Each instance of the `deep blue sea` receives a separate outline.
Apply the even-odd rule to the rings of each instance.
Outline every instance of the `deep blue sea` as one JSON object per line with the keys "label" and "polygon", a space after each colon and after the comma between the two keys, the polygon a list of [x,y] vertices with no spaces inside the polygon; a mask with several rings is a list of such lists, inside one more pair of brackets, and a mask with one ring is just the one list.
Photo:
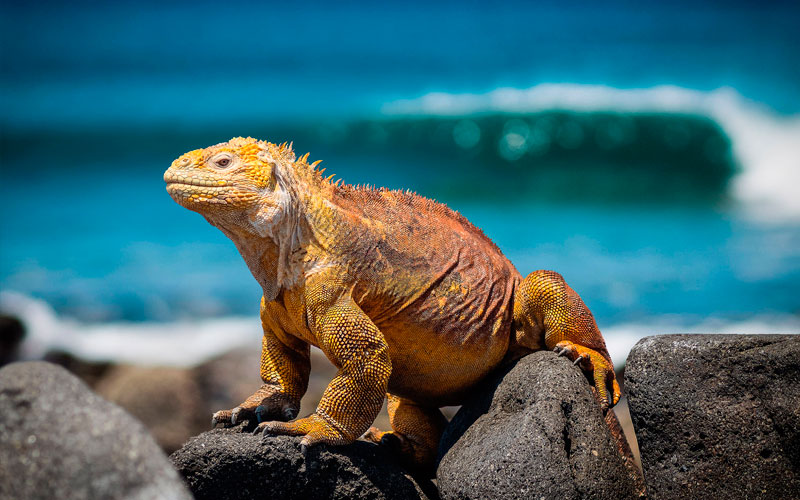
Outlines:
{"label": "deep blue sea", "polygon": [[29,357],[58,346],[88,357],[190,363],[236,342],[257,345],[259,290],[233,245],[201,217],[174,204],[164,189],[162,173],[179,154],[242,135],[293,144],[346,182],[408,189],[449,204],[485,231],[524,274],[542,268],[560,271],[592,309],[617,361],[640,336],[671,331],[800,332],[800,5],[795,2],[673,2],[657,5],[634,2],[513,2],[281,3],[141,2],[4,2],[0,7],[0,200],[0,309],[23,317],[30,332]]}

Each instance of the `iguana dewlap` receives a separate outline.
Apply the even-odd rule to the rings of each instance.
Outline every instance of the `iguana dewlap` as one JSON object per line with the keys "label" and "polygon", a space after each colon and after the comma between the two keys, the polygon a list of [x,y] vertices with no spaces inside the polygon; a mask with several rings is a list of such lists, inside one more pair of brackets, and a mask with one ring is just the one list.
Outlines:
{"label": "iguana dewlap", "polygon": [[[168,193],[181,205],[201,214],[234,242],[263,290],[261,317],[263,328],[261,375],[264,385],[237,408],[215,413],[213,422],[229,424],[256,416],[264,433],[303,435],[302,445],[350,443],[361,436],[393,446],[416,465],[429,468],[435,458],[437,443],[446,422],[438,407],[459,404],[475,385],[497,366],[539,349],[557,349],[579,364],[591,376],[602,407],[615,404],[621,395],[603,338],[588,308],[557,272],[536,271],[524,279],[500,251],[481,231],[448,207],[409,192],[354,187],[325,179],[306,156],[297,159],[289,146],[236,137],[228,142],[184,154],[164,173]],[[319,347],[338,369],[313,415],[295,420],[309,378],[309,344]],[[369,429],[388,394],[392,433]]]}

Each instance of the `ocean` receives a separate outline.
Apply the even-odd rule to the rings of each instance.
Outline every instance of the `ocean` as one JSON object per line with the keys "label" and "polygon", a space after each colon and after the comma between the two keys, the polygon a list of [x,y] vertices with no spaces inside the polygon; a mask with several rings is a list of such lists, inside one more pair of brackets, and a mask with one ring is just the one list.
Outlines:
{"label": "ocean", "polygon": [[611,5],[509,2],[501,5],[479,2],[258,4],[233,1],[225,3],[87,2],[3,3],[0,19],[0,105],[0,200],[0,311],[21,317],[29,331],[23,354],[34,359],[50,349],[63,349],[89,359],[190,365],[238,345],[259,345],[259,289],[232,244],[201,217],[174,204],[163,187],[162,172],[182,152],[242,136],[289,142],[347,183],[411,189],[461,212],[493,239],[523,274],[542,268],[559,271],[591,307],[618,364],[638,338],[659,332],[800,333],[800,125],[799,6],[791,2],[770,4],[674,2],[657,6],[622,1]]}

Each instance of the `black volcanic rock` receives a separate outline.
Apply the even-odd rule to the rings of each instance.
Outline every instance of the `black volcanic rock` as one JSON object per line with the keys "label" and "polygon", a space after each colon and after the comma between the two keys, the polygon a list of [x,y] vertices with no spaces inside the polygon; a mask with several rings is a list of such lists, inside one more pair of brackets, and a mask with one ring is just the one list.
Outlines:
{"label": "black volcanic rock", "polygon": [[630,411],[637,434],[648,492],[651,498],[800,498],[800,335],[665,335],[644,338],[635,345],[628,358],[625,375]]}
{"label": "black volcanic rock", "polygon": [[170,459],[183,476],[197,500],[288,499],[411,499],[426,498],[410,477],[375,444],[359,441],[347,446],[330,447],[323,445],[310,447],[305,458],[300,452],[300,437],[270,436],[265,439],[233,428],[208,431],[193,438],[182,448],[171,455]]}
{"label": "black volcanic rock", "polygon": [[517,362],[514,366],[490,377],[476,392],[474,398],[463,406],[447,427],[440,445],[440,462],[437,474],[439,491],[443,499],[522,498],[597,499],[639,498],[641,492],[641,482],[631,461],[620,453],[616,439],[612,434],[583,374],[568,361],[550,352],[543,351],[531,354]]}

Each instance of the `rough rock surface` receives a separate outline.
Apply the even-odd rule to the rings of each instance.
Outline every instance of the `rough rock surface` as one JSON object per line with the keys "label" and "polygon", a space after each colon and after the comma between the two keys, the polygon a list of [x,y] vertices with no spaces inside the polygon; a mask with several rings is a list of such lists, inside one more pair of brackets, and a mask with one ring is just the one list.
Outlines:
{"label": "rough rock surface", "polygon": [[61,367],[45,362],[11,363],[0,370],[0,499],[168,499],[187,499],[191,497],[167,458],[141,424],[117,406],[104,400],[95,394],[82,382]]}
{"label": "rough rock surface", "polygon": [[583,498],[604,499],[637,498],[641,492],[629,462],[621,454],[586,379],[576,366],[550,352],[540,351],[523,358],[512,367],[487,379],[471,401],[464,405],[447,427],[440,445],[440,462],[437,474],[439,491],[443,499],[526,498],[548,498],[571,499]]}
{"label": "rough rock surface", "polygon": [[628,357],[625,374],[630,409],[637,434],[648,491],[651,498],[800,498],[800,335],[665,335],[645,338],[638,342]]}
{"label": "rough rock surface", "polygon": [[212,499],[218,500],[271,499],[412,499],[425,498],[414,482],[375,444],[360,441],[344,447],[315,446],[310,448],[306,458],[300,453],[300,437],[270,436],[265,439],[233,429],[214,429],[193,438],[182,448],[171,455],[170,459],[185,479],[197,500]]}

